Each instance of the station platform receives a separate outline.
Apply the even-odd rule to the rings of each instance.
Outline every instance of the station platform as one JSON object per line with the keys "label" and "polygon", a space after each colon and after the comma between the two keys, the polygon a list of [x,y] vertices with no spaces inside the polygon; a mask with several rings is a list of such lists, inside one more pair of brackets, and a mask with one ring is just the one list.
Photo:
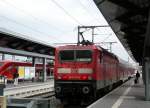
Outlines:
{"label": "station platform", "polygon": [[150,103],[149,101],[145,101],[145,90],[144,85],[141,78],[140,81],[138,84],[134,84],[134,78],[132,78],[132,79],[128,81],[119,87],[115,89],[111,92],[105,96],[95,102],[86,108],[150,108]]}
{"label": "station platform", "polygon": [[10,84],[6,85],[6,88],[4,88],[4,96],[8,97],[21,98],[28,97],[32,96],[46,93],[51,92],[55,91],[54,90],[54,80],[52,79],[50,80],[49,80],[45,82],[22,82],[20,83],[16,86],[13,85],[15,84]]}
{"label": "station platform", "polygon": [[54,83],[54,79],[49,79],[45,82],[40,82],[42,81],[38,82],[35,82],[37,81],[33,82],[31,80],[27,81],[18,82],[18,85],[14,85],[14,83],[10,83],[6,85],[6,88],[11,88],[25,86],[34,85],[44,83],[51,82],[49,83]]}

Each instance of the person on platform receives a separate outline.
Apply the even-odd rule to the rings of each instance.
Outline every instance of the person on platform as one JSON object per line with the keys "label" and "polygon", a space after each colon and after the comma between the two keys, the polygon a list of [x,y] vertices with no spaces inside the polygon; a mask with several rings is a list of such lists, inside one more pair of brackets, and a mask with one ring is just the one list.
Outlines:
{"label": "person on platform", "polygon": [[137,70],[137,72],[135,76],[136,78],[135,79],[135,83],[139,83],[140,74]]}
{"label": "person on platform", "polygon": [[17,86],[18,84],[18,79],[19,75],[16,71],[13,75],[14,81],[14,86]]}

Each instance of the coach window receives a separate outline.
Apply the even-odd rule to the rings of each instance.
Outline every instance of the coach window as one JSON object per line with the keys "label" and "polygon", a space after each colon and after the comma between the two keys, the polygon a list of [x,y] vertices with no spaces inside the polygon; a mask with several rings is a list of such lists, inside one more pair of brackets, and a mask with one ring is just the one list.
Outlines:
{"label": "coach window", "polygon": [[60,61],[74,61],[74,51],[72,50],[63,50],[65,51],[60,51],[59,55]]}

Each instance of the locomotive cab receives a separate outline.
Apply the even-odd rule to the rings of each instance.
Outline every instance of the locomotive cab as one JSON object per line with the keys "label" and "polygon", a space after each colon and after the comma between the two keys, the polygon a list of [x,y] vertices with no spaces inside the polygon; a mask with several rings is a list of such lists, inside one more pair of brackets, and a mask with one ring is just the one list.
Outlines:
{"label": "locomotive cab", "polygon": [[95,63],[94,57],[95,57],[93,48],[90,48],[93,46],[70,46],[66,47],[59,47],[58,51],[56,48],[55,65],[54,71],[55,79],[55,90],[56,98],[62,99],[66,97],[73,96],[83,96],[81,94],[87,95],[87,96],[92,93],[93,87],[96,85],[93,85],[95,74],[95,70],[94,72],[95,67],[94,63]]}

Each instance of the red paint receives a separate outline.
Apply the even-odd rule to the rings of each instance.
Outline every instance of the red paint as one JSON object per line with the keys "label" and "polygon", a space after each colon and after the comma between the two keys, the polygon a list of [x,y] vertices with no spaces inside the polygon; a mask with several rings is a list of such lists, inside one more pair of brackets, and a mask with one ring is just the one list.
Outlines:
{"label": "red paint", "polygon": [[70,78],[66,75],[64,75],[63,77],[62,75],[62,80],[68,80]]}
{"label": "red paint", "polygon": [[[1,63],[0,68],[0,75],[6,76],[8,79],[13,79],[13,74],[19,71],[17,70],[18,68],[18,66],[31,67],[32,67],[32,63],[24,62],[10,61],[11,60],[7,61],[9,60],[3,60],[5,61],[0,61],[0,65]],[[43,69],[43,65],[41,64],[36,64],[35,67],[36,71],[39,71]],[[46,66],[47,68],[47,72],[49,72],[52,67],[53,66],[48,65]]]}
{"label": "red paint", "polygon": [[83,76],[82,75],[80,79],[83,80],[88,80],[88,76],[84,75]]}

